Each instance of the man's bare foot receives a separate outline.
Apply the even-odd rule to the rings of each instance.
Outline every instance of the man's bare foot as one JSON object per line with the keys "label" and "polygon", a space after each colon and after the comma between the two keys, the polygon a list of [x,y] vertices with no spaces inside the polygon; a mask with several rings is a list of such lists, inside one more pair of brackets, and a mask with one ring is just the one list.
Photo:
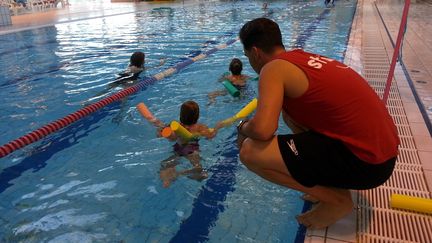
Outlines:
{"label": "man's bare foot", "polygon": [[318,199],[314,197],[309,194],[303,194],[301,197],[302,200],[307,201],[313,203],[318,203],[319,201]]}
{"label": "man's bare foot", "polygon": [[338,204],[332,204],[321,202],[318,203],[314,208],[307,212],[297,216],[297,221],[301,224],[309,228],[314,229],[319,229],[327,227],[331,225],[351,212],[353,208],[353,204],[351,200],[344,203]]}

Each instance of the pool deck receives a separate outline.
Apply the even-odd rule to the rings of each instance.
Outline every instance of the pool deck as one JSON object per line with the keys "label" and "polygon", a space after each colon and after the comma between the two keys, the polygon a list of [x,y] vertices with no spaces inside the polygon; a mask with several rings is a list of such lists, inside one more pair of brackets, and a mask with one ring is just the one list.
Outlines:
{"label": "pool deck", "polygon": [[[430,130],[432,115],[432,15],[432,0],[413,1],[410,9],[408,26],[403,47],[403,67],[397,63],[388,105],[389,110],[397,125],[401,139],[400,154],[394,175],[387,183],[377,189],[365,191],[351,191],[357,208],[350,215],[324,230],[309,230],[306,234],[305,242],[421,242],[432,242],[432,219],[430,215],[389,208],[389,194],[396,193],[431,198],[432,184],[432,140]],[[358,0],[358,6],[353,23],[345,62],[366,77],[379,95],[382,95],[386,74],[393,52],[392,41],[396,43],[396,37],[400,22],[400,15],[393,13],[401,11],[403,4],[381,5],[371,0]],[[12,16],[13,26],[0,27],[0,34],[3,34],[61,23],[135,12],[161,6],[196,4],[198,0],[184,2],[180,1],[165,3],[129,3],[123,2],[113,3],[105,0],[72,3],[69,7],[16,16]],[[389,39],[388,31],[393,39]]]}
{"label": "pool deck", "polygon": [[[432,242],[432,219],[431,215],[390,208],[390,195],[394,193],[426,198],[431,198],[432,184],[432,140],[430,131],[427,126],[430,125],[432,114],[432,30],[432,15],[432,1],[413,1],[409,13],[409,20],[402,51],[404,68],[400,64],[396,65],[395,74],[387,106],[397,126],[401,142],[398,159],[395,171],[389,181],[376,189],[364,191],[352,191],[353,198],[357,208],[349,215],[328,228],[321,230],[307,230],[305,242],[312,243],[324,242],[328,243],[347,242]],[[370,0],[359,0],[357,10],[353,24],[345,62],[364,76],[375,90],[382,97],[385,82],[393,53],[393,47],[392,42],[396,44],[396,38],[400,23],[403,1],[393,4],[383,4]]]}

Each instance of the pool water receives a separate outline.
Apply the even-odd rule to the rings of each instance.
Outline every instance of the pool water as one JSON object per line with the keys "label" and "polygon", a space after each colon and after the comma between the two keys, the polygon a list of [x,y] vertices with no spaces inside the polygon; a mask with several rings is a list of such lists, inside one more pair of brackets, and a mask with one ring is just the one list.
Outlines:
{"label": "pool water", "polygon": [[[215,104],[208,105],[208,93],[224,88],[217,80],[227,70],[231,58],[238,57],[244,62],[244,74],[256,77],[243,54],[241,43],[237,41],[232,44],[162,80],[147,86],[140,92],[108,106],[52,135],[0,159],[0,242],[294,242],[299,227],[294,217],[301,212],[303,205],[298,192],[269,183],[246,169],[239,161],[235,127],[223,128],[213,140],[200,139],[202,166],[208,171],[209,177],[200,182],[184,177],[179,178],[168,188],[163,188],[159,177],[160,163],[172,154],[172,143],[157,137],[154,127],[141,117],[134,106],[143,101],[157,117],[166,122],[177,120],[181,103],[187,100],[194,100],[201,106],[200,122],[213,126],[219,121],[233,115],[257,95],[257,81],[249,81],[247,89],[239,99],[228,96],[218,97]],[[166,61],[163,66],[150,69],[140,76],[142,80],[237,37],[238,31],[247,20],[264,16],[274,19],[280,24],[286,48],[299,47],[343,61],[356,1],[337,1],[335,7],[325,8],[322,1],[272,1],[266,11],[261,8],[263,1],[205,2],[191,6],[162,9],[68,23],[0,36],[0,94],[3,101],[0,105],[0,143],[4,144],[81,108],[85,105],[115,93],[122,89],[106,90],[107,86],[128,64],[130,55],[135,51],[145,51],[147,66],[157,66],[161,59]],[[189,162],[183,158],[176,169],[190,168]],[[280,133],[290,132],[280,121]]]}

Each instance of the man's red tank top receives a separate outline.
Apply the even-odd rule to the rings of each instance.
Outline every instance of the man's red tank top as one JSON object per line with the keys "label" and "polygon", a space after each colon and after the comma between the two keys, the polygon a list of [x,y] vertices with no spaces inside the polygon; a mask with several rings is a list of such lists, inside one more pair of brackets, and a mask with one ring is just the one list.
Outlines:
{"label": "man's red tank top", "polygon": [[343,142],[357,157],[366,162],[373,164],[379,164],[397,155],[397,148],[399,141],[396,128],[384,104],[364,78],[344,64],[326,57],[310,53],[298,49],[280,54],[274,59],[283,59],[299,67],[306,75],[309,81],[309,87],[303,95],[297,98],[284,97],[283,109],[294,121],[307,127],[312,130]]}

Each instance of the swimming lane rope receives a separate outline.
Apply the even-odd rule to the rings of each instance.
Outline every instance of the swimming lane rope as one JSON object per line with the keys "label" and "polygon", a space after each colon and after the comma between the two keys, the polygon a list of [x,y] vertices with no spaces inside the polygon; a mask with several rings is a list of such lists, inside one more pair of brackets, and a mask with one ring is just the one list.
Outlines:
{"label": "swimming lane rope", "polygon": [[136,93],[145,87],[152,84],[181,70],[193,63],[206,57],[214,53],[219,50],[224,49],[238,40],[237,37],[217,46],[214,48],[193,57],[187,59],[163,71],[141,81],[135,85],[125,89],[119,92],[101,100],[76,111],[64,117],[47,124],[39,128],[0,147],[0,158],[4,157],[9,154],[41,139],[85,117],[112,103],[132,94]]}

